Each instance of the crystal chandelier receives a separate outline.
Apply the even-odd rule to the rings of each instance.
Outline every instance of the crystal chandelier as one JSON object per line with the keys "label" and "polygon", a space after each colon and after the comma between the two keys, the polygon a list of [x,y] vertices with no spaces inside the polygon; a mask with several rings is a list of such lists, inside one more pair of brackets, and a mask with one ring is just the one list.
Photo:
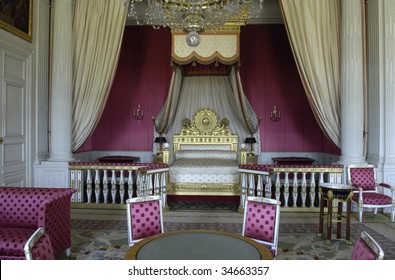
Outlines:
{"label": "crystal chandelier", "polygon": [[[161,26],[170,28],[174,31],[182,31],[189,33],[187,37],[187,43],[191,45],[201,42],[198,33],[209,30],[216,31],[227,23],[231,23],[237,25],[242,25],[252,18],[257,18],[262,7],[263,0],[145,0],[130,0],[128,17],[136,20],[137,24],[142,24],[151,25],[157,28]],[[144,15],[144,19],[139,18],[136,9],[136,3],[146,2],[147,6]]]}

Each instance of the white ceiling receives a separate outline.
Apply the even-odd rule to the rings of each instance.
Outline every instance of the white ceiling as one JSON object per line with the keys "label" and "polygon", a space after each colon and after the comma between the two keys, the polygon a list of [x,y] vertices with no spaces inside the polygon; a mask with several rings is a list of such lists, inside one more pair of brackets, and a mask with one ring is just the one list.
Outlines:
{"label": "white ceiling", "polygon": [[[260,13],[260,14],[259,18],[253,19],[252,19],[246,24],[270,24],[283,23],[283,21],[281,11],[279,5],[278,0],[264,0],[263,3],[263,7]],[[139,15],[142,15],[138,17],[140,18],[144,18],[144,13],[146,6],[145,0],[144,2],[135,4],[136,5],[136,9]],[[129,18],[128,17],[126,25],[136,25],[135,21],[133,19]],[[253,1],[259,2],[259,0],[255,0]]]}

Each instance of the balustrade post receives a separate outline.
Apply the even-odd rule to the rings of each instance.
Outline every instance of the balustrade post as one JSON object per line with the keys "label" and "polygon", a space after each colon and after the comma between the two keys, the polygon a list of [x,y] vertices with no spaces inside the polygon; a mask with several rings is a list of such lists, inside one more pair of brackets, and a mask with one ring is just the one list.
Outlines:
{"label": "balustrade post", "polygon": [[78,188],[77,193],[77,202],[83,202],[84,198],[84,186],[83,188],[84,180],[84,171],[82,170],[78,170],[77,173]]}
{"label": "balustrade post", "polygon": [[241,187],[240,204],[239,209],[243,209],[244,207],[245,200],[246,194],[247,182],[247,177],[246,173],[242,171],[240,177],[241,175],[240,180]]}
{"label": "balustrade post", "polygon": [[298,190],[298,177],[297,179],[298,172],[293,172],[293,183],[292,187],[293,201],[293,207],[297,207]]}
{"label": "balustrade post", "polygon": [[116,184],[117,186],[116,181],[116,170],[114,169],[110,170],[112,171],[111,186],[112,203],[113,204],[117,203],[116,202]]}
{"label": "balustrade post", "polygon": [[138,190],[138,197],[141,197],[146,195],[146,191],[147,181],[148,180],[147,177],[148,177],[145,171],[144,172],[140,172],[140,182]]}
{"label": "balustrade post", "polygon": [[147,177],[146,184],[147,184],[146,187],[146,194],[144,195],[152,195],[153,193],[153,178],[152,174],[147,174],[146,179]]}
{"label": "balustrade post", "polygon": [[315,174],[315,172],[312,172],[310,176],[311,176],[310,185],[310,194],[309,192],[310,198],[310,208],[314,206],[315,197],[316,191]]}
{"label": "balustrade post", "polygon": [[285,172],[284,190],[285,207],[288,207],[289,193],[289,173],[287,172]]}
{"label": "balustrade post", "polygon": [[159,175],[160,175],[159,173],[155,173],[153,177],[154,179],[154,193],[155,195],[159,195],[160,194],[159,181]]}
{"label": "balustrade post", "polygon": [[123,204],[125,200],[124,201],[125,197],[125,183],[124,172],[122,169],[120,172],[119,186],[120,185],[119,191],[120,195],[120,204]]}
{"label": "balustrade post", "polygon": [[[324,173],[322,172],[320,172],[319,179],[319,187],[323,182],[324,184]],[[320,204],[321,197],[321,193],[319,193],[319,202]],[[320,191],[320,188],[319,189]]]}
{"label": "balustrade post", "polygon": [[266,176],[265,193],[265,197],[270,198],[272,197],[272,187],[271,174],[270,174]]}
{"label": "balustrade post", "polygon": [[259,197],[263,197],[263,183],[262,181],[263,179],[261,174],[257,175],[257,188],[256,186],[257,192],[257,196]]}
{"label": "balustrade post", "polygon": [[133,175],[132,170],[128,170],[128,198],[132,198],[133,196]]}
{"label": "balustrade post", "polygon": [[74,193],[71,197],[71,202],[76,202],[77,198],[77,193],[78,191],[77,182],[76,178],[77,176],[75,170],[71,170],[70,173],[70,178],[71,188],[76,189],[77,191],[77,192]]}
{"label": "balustrade post", "polygon": [[306,172],[302,172],[302,176],[301,189],[302,207],[306,207],[307,188]]}
{"label": "balustrade post", "polygon": [[103,172],[103,192],[104,204],[108,204],[108,200],[109,184],[107,171],[106,168]]}
{"label": "balustrade post", "polygon": [[280,172],[277,172],[276,170],[275,174],[276,178],[275,183],[275,194],[276,200],[280,201],[281,193],[281,185],[280,176]]}
{"label": "balustrade post", "polygon": [[248,196],[255,196],[255,175],[253,174],[249,174],[248,181]]}
{"label": "balustrade post", "polygon": [[87,191],[86,189],[87,195],[87,203],[91,203],[92,189],[92,177],[91,170],[88,169],[87,172]]}
{"label": "balustrade post", "polygon": [[161,191],[162,201],[163,207],[167,207],[167,199],[166,184],[166,180],[167,180],[166,176],[166,172],[164,171],[165,172],[161,172],[161,177],[160,175],[161,184],[160,182],[161,187]]}
{"label": "balustrade post", "polygon": [[95,199],[96,199],[95,203],[97,204],[99,203],[100,193],[100,177],[99,170],[96,169],[95,172]]}

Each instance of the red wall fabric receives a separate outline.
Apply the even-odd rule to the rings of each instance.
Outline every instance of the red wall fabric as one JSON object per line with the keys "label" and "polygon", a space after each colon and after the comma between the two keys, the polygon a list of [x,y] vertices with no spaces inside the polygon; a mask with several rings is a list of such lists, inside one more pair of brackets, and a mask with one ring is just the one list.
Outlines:
{"label": "red wall fabric", "polygon": [[[257,114],[263,118],[260,123],[261,141],[261,151],[296,152],[320,152],[339,153],[338,149],[328,140],[321,130],[309,106],[298,72],[284,26],[278,25],[249,25],[242,28],[240,36],[241,62],[240,73],[245,93]],[[275,122],[270,120],[270,114],[274,105],[281,114],[281,121]]]}
{"label": "red wall fabric", "polygon": [[[330,142],[322,132],[313,115],[304,92],[293,57],[284,25],[251,25],[242,27],[240,37],[240,73],[245,93],[257,114],[263,118],[260,123],[261,141],[262,152],[322,152],[336,154],[340,153],[339,149]],[[157,115],[166,99],[172,73],[171,60],[171,35],[169,30],[163,28],[156,30],[151,27],[127,26],[125,31],[120,60],[115,78],[106,107],[97,128],[80,150],[123,150],[146,151],[152,150],[153,136],[153,123],[151,117]],[[139,122],[133,119],[133,111],[139,103],[144,111],[144,118]],[[274,104],[282,114],[279,122],[272,122],[269,117]]]}
{"label": "red wall fabric", "polygon": [[[147,151],[152,150],[153,138],[153,122],[151,117],[157,115],[166,99],[172,73],[171,60],[171,37],[169,29],[162,29],[156,30],[149,26],[141,27],[128,26],[125,30],[119,63],[108,101],[102,116],[91,138],[91,150],[124,150]],[[139,103],[144,113],[144,118],[139,122],[133,118],[133,112],[137,107]],[[86,150],[84,145],[83,150]]]}

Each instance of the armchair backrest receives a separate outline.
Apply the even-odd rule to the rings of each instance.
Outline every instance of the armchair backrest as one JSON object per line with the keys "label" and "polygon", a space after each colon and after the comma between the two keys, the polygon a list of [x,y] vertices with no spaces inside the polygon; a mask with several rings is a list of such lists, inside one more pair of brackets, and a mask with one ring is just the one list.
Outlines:
{"label": "armchair backrest", "polygon": [[163,223],[162,208],[161,201],[159,196],[147,196],[145,197],[140,197],[128,199],[126,202],[127,206],[128,228],[128,233],[129,245],[131,245],[137,240],[163,232]]}
{"label": "armchair backrest", "polygon": [[382,260],[384,257],[384,252],[381,247],[368,233],[363,231],[360,236],[360,237],[356,242],[353,249],[351,259],[354,260]]}
{"label": "armchair backrest", "polygon": [[348,178],[349,184],[355,187],[359,187],[363,189],[363,191],[374,191],[376,188],[376,174],[374,166],[370,165],[350,165],[347,167],[348,173]]}
{"label": "armchair backrest", "polygon": [[248,197],[245,203],[244,216],[242,235],[259,241],[264,244],[270,245],[275,253],[277,253],[278,236],[279,228],[280,202],[274,199],[259,197]]}
{"label": "armchair backrest", "polygon": [[[0,187],[0,212],[0,227],[31,228],[36,228],[41,225],[46,226],[46,221],[39,220],[49,218],[45,214],[51,202],[62,197],[67,196],[68,203],[70,203],[71,196],[75,191],[74,189],[54,188],[43,188],[35,187],[37,188],[15,187]],[[52,215],[56,217],[57,213],[48,213],[48,215]],[[47,231],[52,229],[46,227]],[[69,205],[68,207],[65,209],[69,209]]]}

